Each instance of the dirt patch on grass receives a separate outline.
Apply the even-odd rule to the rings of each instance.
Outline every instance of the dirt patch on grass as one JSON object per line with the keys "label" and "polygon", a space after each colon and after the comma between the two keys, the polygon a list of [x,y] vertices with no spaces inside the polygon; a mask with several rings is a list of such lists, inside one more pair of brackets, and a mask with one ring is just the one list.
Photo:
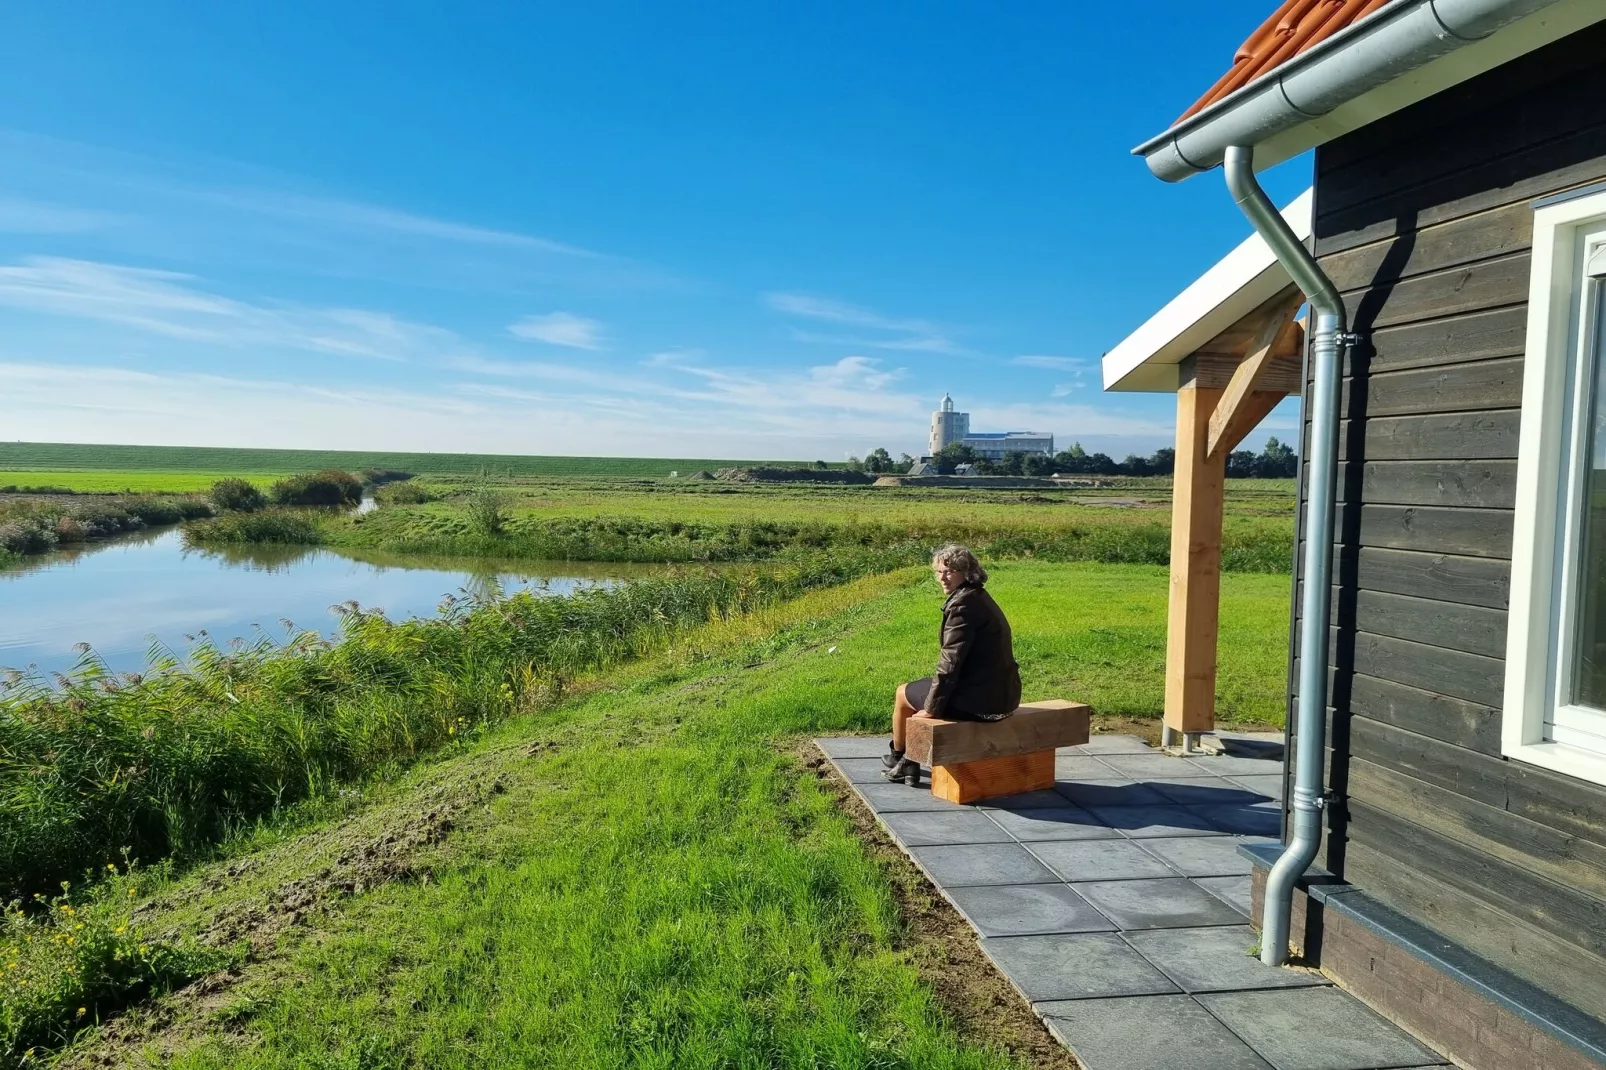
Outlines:
{"label": "dirt patch on grass", "polygon": [[[143,904],[134,914],[134,921],[155,928],[178,905],[172,897],[180,895],[222,898],[199,938],[203,943],[223,947],[245,945],[245,954],[237,966],[203,977],[172,993],[129,1008],[80,1037],[50,1065],[59,1070],[130,1065],[133,1054],[147,1049],[165,1057],[204,1037],[237,1033],[231,1010],[241,1004],[240,982],[254,990],[271,986],[275,971],[283,971],[286,952],[319,918],[333,913],[344,900],[391,882],[429,880],[432,872],[431,850],[507,789],[505,777],[484,769],[466,777],[447,777],[419,792],[297,839],[293,843],[215,867],[195,884]],[[264,889],[229,900],[230,888],[264,878],[286,854],[328,860],[314,871],[268,883]],[[187,935],[175,927],[160,933],[161,938],[175,941]]]}
{"label": "dirt patch on grass", "polygon": [[1076,1070],[1081,1065],[1048,1031],[1031,1007],[984,955],[970,926],[941,895],[878,823],[875,817],[811,742],[801,741],[791,750],[800,764],[834,794],[865,843],[867,851],[889,877],[907,927],[905,951],[960,1033],[973,1041],[1000,1048],[1022,1064],[1037,1070]]}

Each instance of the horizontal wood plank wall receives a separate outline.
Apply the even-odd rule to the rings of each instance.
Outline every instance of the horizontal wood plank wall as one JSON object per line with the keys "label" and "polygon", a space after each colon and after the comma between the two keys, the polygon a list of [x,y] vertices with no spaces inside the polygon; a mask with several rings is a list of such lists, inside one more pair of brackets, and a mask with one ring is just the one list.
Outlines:
{"label": "horizontal wood plank wall", "polygon": [[1329,697],[1331,784],[1342,800],[1330,810],[1324,864],[1393,906],[1596,1016],[1606,1017],[1606,788],[1506,760],[1499,749],[1511,545],[1534,198],[1606,178],[1606,27],[1597,27],[1325,146],[1317,154],[1315,251],[1343,296],[1362,343],[1347,359],[1343,390]]}

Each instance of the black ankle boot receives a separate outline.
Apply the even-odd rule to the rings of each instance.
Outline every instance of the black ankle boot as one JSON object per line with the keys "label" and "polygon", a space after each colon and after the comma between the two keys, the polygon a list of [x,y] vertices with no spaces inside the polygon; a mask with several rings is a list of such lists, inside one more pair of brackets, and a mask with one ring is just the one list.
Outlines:
{"label": "black ankle boot", "polygon": [[889,769],[894,767],[904,759],[904,751],[893,748],[889,742],[889,752],[881,757],[881,761],[884,767]]}
{"label": "black ankle boot", "polygon": [[912,787],[919,787],[921,769],[920,764],[906,758],[900,758],[897,763],[883,772],[884,779],[892,782],[901,781],[906,785]]}

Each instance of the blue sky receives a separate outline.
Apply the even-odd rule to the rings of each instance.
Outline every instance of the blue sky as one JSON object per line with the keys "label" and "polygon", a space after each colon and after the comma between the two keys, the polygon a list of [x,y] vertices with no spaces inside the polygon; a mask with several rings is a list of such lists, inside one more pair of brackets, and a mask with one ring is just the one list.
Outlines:
{"label": "blue sky", "polygon": [[[1040,430],[1118,455],[1169,444],[1173,398],[1100,392],[1098,357],[1248,233],[1215,174],[1167,186],[1128,153],[1212,84],[1271,0],[1126,4],[547,4],[59,3],[9,7],[0,54],[0,438],[32,440],[726,457],[839,458],[877,446],[919,453],[933,404],[949,390],[978,430]],[[1308,158],[1263,176],[1279,204],[1308,185]],[[1295,412],[1286,402],[1249,441],[1290,432]]]}

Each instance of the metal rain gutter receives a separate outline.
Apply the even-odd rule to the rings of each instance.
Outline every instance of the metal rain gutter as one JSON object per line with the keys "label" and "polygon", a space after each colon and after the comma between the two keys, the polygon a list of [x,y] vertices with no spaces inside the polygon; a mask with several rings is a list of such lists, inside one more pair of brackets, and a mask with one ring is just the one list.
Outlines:
{"label": "metal rain gutter", "polygon": [[1324,791],[1327,675],[1339,404],[1343,352],[1356,341],[1347,331],[1345,307],[1334,285],[1265,194],[1254,175],[1254,147],[1230,146],[1223,151],[1225,176],[1232,197],[1311,303],[1313,328],[1310,349],[1312,384],[1308,407],[1311,423],[1311,440],[1306,463],[1309,476],[1305,536],[1295,743],[1297,747],[1293,797],[1293,834],[1266,881],[1262,922],[1261,961],[1277,967],[1287,960],[1293,887],[1315,858],[1321,840]]}
{"label": "metal rain gutter", "polygon": [[1178,181],[1222,163],[1229,146],[1259,145],[1274,136],[1322,116],[1352,99],[1551,5],[1558,0],[1398,0],[1335,35],[1133,150],[1144,158],[1153,173],[1166,181]]}

